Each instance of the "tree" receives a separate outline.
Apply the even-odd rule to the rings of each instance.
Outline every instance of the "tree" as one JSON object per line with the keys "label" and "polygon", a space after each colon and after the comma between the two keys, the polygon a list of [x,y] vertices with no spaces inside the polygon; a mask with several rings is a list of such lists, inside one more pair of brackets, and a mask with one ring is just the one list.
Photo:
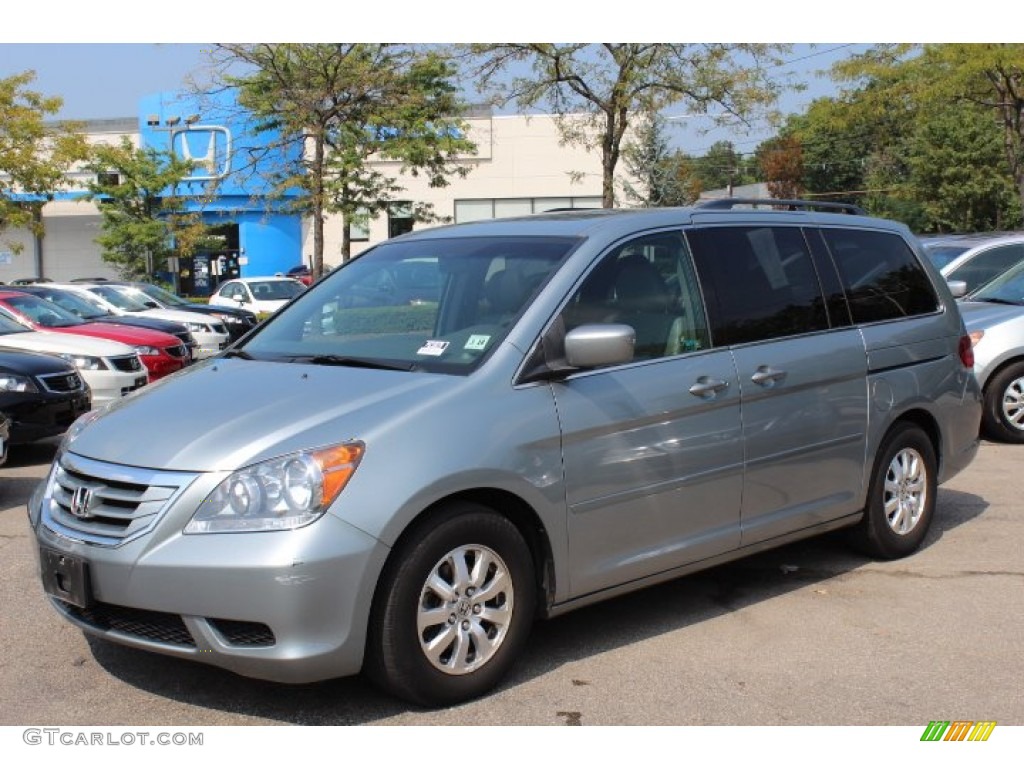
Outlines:
{"label": "tree", "polygon": [[[258,131],[280,136],[266,148],[296,159],[282,167],[273,180],[273,198],[283,199],[283,192],[297,190],[299,195],[289,198],[291,209],[309,216],[313,224],[313,276],[323,274],[324,217],[331,212],[343,214],[342,260],[351,257],[351,224],[371,217],[396,201],[403,188],[397,176],[426,174],[432,187],[446,186],[449,176],[469,171],[457,163],[458,156],[476,148],[465,136],[465,126],[460,117],[463,107],[451,82],[454,69],[439,53],[410,46],[383,44],[281,44],[235,45],[218,44],[213,55],[223,67],[220,78],[225,85],[238,89],[240,104],[256,118]],[[392,174],[373,164],[374,159],[396,161],[399,167]],[[434,215],[428,206],[417,205],[413,214],[422,220]],[[245,74],[229,74],[242,65]]]}
{"label": "tree", "polygon": [[757,160],[771,197],[779,199],[795,199],[801,197],[804,189],[803,184],[804,169],[802,149],[799,141],[791,136],[782,136],[759,144],[756,152]]}
{"label": "tree", "polygon": [[[648,117],[677,104],[692,112],[705,113],[712,109],[722,112],[726,119],[745,120],[754,110],[773,104],[780,86],[767,75],[767,65],[779,63],[773,58],[783,47],[759,44],[653,44],[627,43],[579,44],[528,43],[524,44],[480,44],[467,47],[480,90],[492,93],[501,104],[515,102],[521,110],[543,107],[556,113],[563,141],[601,150],[603,206],[615,206],[615,175],[628,129],[636,117]],[[529,64],[533,74],[507,76],[510,69]]]}
{"label": "tree", "polygon": [[[0,79],[0,232],[10,228],[26,227],[39,237],[43,234],[40,217],[41,207],[54,193],[67,186],[66,174],[73,164],[85,156],[86,145],[83,137],[76,133],[76,125],[71,123],[49,124],[45,118],[60,111],[62,100],[57,97],[48,97],[27,88],[35,78],[34,73],[30,71]],[[13,242],[8,245],[16,251],[21,245]]]}
{"label": "tree", "polygon": [[712,144],[704,155],[695,158],[694,164],[701,186],[702,190],[716,190],[747,183],[752,180],[745,175],[746,164],[743,157],[729,140],[720,140]]}
{"label": "tree", "polygon": [[888,44],[879,46],[836,65],[834,75],[849,81],[866,81],[884,86],[875,88],[874,98],[863,103],[865,108],[877,111],[888,106],[912,103],[919,110],[942,111],[952,105],[967,108],[977,107],[985,110],[1000,127],[1005,168],[1017,191],[1018,198],[1024,203],[1024,44],[931,44],[920,46]]}
{"label": "tree", "polygon": [[644,122],[636,132],[636,140],[623,146],[622,157],[629,178],[623,183],[623,191],[627,201],[643,207],[657,207],[680,206],[691,204],[699,197],[701,187],[691,159],[682,153],[670,151],[668,139],[665,135],[663,119],[656,117]]}
{"label": "tree", "polygon": [[97,239],[104,261],[116,267],[124,279],[150,278],[156,265],[175,255],[187,256],[193,253],[207,232],[200,213],[185,211],[185,200],[174,193],[176,186],[193,173],[193,163],[151,148],[136,148],[126,136],[119,145],[101,145],[94,147],[87,169],[96,175],[95,180],[88,183],[89,197],[100,207],[102,232]]}

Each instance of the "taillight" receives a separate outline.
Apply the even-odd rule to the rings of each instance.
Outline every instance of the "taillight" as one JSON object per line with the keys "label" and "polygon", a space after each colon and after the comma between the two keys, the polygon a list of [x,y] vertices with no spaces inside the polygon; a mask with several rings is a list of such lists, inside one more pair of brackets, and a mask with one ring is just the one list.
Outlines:
{"label": "taillight", "polygon": [[967,368],[973,368],[975,360],[974,356],[972,340],[969,335],[964,335],[959,339],[958,348],[958,355],[963,365]]}

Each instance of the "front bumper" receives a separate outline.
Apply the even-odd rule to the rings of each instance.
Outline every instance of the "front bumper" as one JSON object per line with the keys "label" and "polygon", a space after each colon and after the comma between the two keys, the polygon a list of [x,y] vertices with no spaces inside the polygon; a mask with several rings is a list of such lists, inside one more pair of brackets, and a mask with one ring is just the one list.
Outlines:
{"label": "front bumper", "polygon": [[22,402],[8,402],[2,409],[11,418],[10,440],[12,444],[22,444],[61,434],[80,416],[90,410],[90,394],[86,391],[79,391],[62,395],[51,394],[42,399],[37,395],[26,396]]}
{"label": "front bumper", "polygon": [[99,407],[115,401],[148,383],[149,379],[147,372],[144,368],[140,371],[124,372],[107,370],[101,371],[79,370],[80,375],[85,379],[91,389],[93,407]]}
{"label": "front bumper", "polygon": [[[222,667],[242,675],[281,682],[301,683],[355,674],[362,666],[367,624],[375,584],[389,550],[382,543],[329,514],[301,529],[277,532],[185,535],[181,531],[200,502],[225,475],[195,475],[142,532],[113,547],[91,544],[49,519],[43,507],[52,503],[44,484],[32,498],[29,509],[38,547],[84,563],[90,606],[80,608],[51,596],[51,602],[61,615],[88,633],[126,645]],[[40,576],[46,581],[43,570],[52,558],[39,558]]]}
{"label": "front bumper", "polygon": [[193,348],[193,359],[198,361],[212,357],[218,354],[229,346],[230,342],[230,336],[226,333],[222,334],[206,333],[199,333],[192,331],[197,346]]}

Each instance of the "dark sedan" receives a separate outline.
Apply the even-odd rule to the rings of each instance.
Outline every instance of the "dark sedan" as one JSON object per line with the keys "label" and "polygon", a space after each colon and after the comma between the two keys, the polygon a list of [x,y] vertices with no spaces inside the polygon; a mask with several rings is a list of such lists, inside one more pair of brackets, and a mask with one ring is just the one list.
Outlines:
{"label": "dark sedan", "polygon": [[89,388],[72,364],[56,356],[19,350],[0,348],[0,412],[10,419],[10,444],[22,444],[61,434],[81,415],[91,409],[91,398]]}

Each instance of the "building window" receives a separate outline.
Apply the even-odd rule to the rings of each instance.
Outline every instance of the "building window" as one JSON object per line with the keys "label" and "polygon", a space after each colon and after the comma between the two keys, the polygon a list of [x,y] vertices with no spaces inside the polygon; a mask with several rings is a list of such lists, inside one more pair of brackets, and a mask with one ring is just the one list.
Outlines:
{"label": "building window", "polygon": [[104,187],[115,187],[120,185],[120,177],[118,172],[98,172],[96,179],[98,185]]}
{"label": "building window", "polygon": [[496,218],[501,218],[541,213],[554,209],[590,209],[602,207],[602,198],[597,196],[589,197],[563,197],[483,199],[461,200],[455,201],[455,223],[461,223]]}
{"label": "building window", "polygon": [[359,209],[349,222],[350,226],[350,240],[353,242],[363,242],[370,240],[370,227],[369,229],[370,215],[365,209]]}
{"label": "building window", "polygon": [[392,238],[412,231],[414,222],[411,202],[397,202],[390,205],[388,211],[388,237]]}

